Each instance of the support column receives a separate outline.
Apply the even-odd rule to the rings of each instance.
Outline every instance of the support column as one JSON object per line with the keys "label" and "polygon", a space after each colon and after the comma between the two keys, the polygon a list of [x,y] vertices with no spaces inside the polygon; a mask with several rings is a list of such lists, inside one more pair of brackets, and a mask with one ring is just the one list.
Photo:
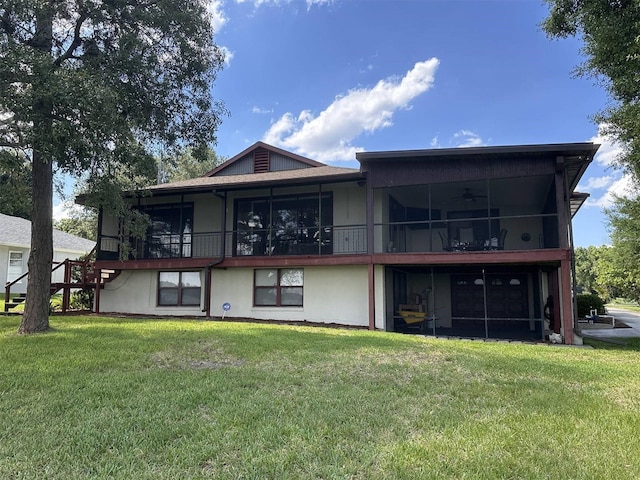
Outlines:
{"label": "support column", "polygon": [[560,283],[559,287],[561,298],[560,306],[561,314],[561,326],[564,343],[569,345],[573,344],[573,326],[574,326],[572,293],[571,282],[571,263],[570,259],[565,259],[561,261],[560,272]]}
{"label": "support column", "polygon": [[375,281],[374,277],[375,273],[374,266],[371,262],[368,266],[368,303],[369,325],[369,330],[375,330]]}
{"label": "support column", "polygon": [[100,312],[100,302],[101,280],[101,269],[97,268],[94,268],[95,279],[94,302],[94,312],[98,315]]}

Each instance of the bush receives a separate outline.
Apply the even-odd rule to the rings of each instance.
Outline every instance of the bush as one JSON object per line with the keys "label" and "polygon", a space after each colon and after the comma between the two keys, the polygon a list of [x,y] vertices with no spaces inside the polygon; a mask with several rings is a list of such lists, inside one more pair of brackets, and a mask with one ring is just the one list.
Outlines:
{"label": "bush", "polygon": [[589,316],[592,309],[597,309],[598,315],[605,315],[604,300],[599,296],[595,294],[578,294],[576,298],[577,298],[577,307],[578,317],[582,318],[583,317]]}
{"label": "bush", "polygon": [[93,306],[94,296],[94,292],[91,290],[79,290],[72,293],[70,299],[70,307],[75,310],[92,310]]}

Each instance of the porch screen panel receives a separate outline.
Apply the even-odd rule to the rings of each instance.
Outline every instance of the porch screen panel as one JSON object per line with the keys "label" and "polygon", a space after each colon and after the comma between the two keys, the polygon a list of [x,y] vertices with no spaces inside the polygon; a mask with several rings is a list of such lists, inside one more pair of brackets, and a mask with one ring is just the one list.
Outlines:
{"label": "porch screen panel", "polygon": [[236,255],[285,255],[330,253],[332,234],[333,205],[331,193],[320,194],[314,194],[248,199],[241,199],[236,202]]}
{"label": "porch screen panel", "polygon": [[[191,258],[192,248],[193,204],[176,204],[174,205],[157,205],[141,207],[140,210],[148,215],[150,219],[150,225],[142,251],[138,250],[138,255],[142,258]],[[132,239],[133,244],[137,240]]]}

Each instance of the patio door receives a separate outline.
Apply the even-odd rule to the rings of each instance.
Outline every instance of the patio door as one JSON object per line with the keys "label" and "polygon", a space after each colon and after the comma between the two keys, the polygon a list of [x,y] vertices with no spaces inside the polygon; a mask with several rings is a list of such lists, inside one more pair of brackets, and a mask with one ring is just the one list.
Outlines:
{"label": "patio door", "polygon": [[488,318],[496,319],[505,318],[529,318],[527,276],[523,274],[488,274],[484,276],[480,273],[476,275],[452,275],[451,290],[452,316],[463,319],[485,319],[485,294],[486,296],[486,313]]}

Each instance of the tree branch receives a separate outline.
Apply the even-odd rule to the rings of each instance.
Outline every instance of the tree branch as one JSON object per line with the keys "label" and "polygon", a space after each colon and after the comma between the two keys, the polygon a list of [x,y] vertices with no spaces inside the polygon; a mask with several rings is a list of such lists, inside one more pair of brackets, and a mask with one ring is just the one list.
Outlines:
{"label": "tree branch", "polygon": [[73,57],[75,51],[81,44],[82,40],[80,34],[82,26],[84,22],[88,18],[88,14],[84,11],[78,18],[75,25],[74,32],[74,37],[71,43],[65,52],[53,62],[55,67],[59,67],[64,61]]}
{"label": "tree branch", "polygon": [[3,118],[3,114],[0,113],[0,127],[2,127],[10,124],[14,122],[15,115],[10,113],[9,112],[5,118]]}

